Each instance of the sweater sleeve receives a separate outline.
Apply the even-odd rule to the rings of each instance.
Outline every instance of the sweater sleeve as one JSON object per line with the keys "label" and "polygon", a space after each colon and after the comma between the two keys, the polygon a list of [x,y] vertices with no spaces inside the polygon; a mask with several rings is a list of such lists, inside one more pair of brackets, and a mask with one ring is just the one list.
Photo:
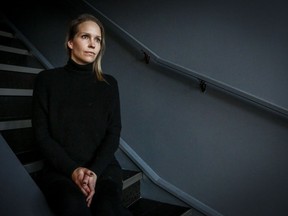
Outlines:
{"label": "sweater sleeve", "polygon": [[79,166],[69,157],[65,151],[59,144],[55,139],[53,139],[50,133],[49,122],[49,100],[51,104],[51,99],[49,99],[49,86],[46,84],[50,82],[45,76],[41,76],[41,72],[36,78],[34,85],[33,95],[32,116],[32,124],[36,145],[38,146],[40,151],[49,164],[51,164],[54,168],[62,173],[68,177],[70,177],[74,169]]}
{"label": "sweater sleeve", "polygon": [[114,158],[114,155],[119,146],[119,141],[121,129],[121,124],[120,103],[118,85],[117,81],[113,78],[112,79],[113,82],[110,83],[112,88],[112,96],[110,100],[111,108],[109,112],[109,116],[107,121],[107,126],[104,139],[103,139],[99,148],[97,151],[95,156],[89,168],[95,172],[98,176],[102,174],[103,170],[106,168],[109,163],[111,163]]}

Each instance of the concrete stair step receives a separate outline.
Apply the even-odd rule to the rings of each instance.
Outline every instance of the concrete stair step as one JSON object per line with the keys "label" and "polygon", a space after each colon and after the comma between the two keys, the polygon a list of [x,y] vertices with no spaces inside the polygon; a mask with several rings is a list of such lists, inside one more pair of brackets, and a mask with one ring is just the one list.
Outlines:
{"label": "concrete stair step", "polygon": [[190,208],[161,202],[149,199],[141,198],[130,206],[129,205],[129,209],[133,214],[135,216],[181,216],[185,214],[188,216],[187,214],[190,210]]}

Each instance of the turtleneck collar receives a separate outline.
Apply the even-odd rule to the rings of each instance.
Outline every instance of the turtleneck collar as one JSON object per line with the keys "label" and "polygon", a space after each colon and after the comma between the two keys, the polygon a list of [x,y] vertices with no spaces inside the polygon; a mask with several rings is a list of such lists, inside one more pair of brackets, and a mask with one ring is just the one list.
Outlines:
{"label": "turtleneck collar", "polygon": [[66,65],[65,64],[65,69],[69,72],[76,73],[74,74],[90,75],[94,74],[93,69],[93,63],[85,64],[87,65],[82,65],[78,64],[70,58],[69,59]]}

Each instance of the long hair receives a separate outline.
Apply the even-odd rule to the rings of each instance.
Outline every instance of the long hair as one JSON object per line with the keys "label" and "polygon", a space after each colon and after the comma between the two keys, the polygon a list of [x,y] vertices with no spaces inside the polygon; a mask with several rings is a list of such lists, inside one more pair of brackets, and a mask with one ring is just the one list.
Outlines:
{"label": "long hair", "polygon": [[101,81],[104,81],[103,73],[101,65],[102,58],[104,54],[105,48],[105,32],[104,28],[102,24],[97,18],[90,14],[82,14],[70,22],[69,28],[67,32],[65,43],[66,48],[68,52],[68,55],[71,56],[71,50],[68,46],[68,41],[72,40],[78,32],[78,26],[82,23],[88,21],[92,21],[96,23],[100,28],[101,32],[101,39],[100,46],[101,44],[100,50],[93,64],[93,69],[96,74],[97,79]]}

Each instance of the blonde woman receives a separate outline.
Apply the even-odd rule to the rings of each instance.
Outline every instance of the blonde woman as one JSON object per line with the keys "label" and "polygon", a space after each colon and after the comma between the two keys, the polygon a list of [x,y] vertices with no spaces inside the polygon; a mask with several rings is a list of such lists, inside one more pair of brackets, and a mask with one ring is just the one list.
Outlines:
{"label": "blonde woman", "polygon": [[117,81],[113,76],[102,73],[101,62],[105,47],[105,31],[100,21],[90,14],[82,14],[70,23],[66,39],[66,44],[69,58],[66,65],[62,67],[42,71],[37,76],[33,93],[33,117],[32,121],[35,135],[35,140],[45,159],[45,166],[40,181],[40,185],[53,211],[60,216],[84,216],[88,215],[109,216],[131,215],[131,213],[121,205],[122,189],[122,175],[121,168],[114,155],[118,147],[121,128],[120,105]]}

